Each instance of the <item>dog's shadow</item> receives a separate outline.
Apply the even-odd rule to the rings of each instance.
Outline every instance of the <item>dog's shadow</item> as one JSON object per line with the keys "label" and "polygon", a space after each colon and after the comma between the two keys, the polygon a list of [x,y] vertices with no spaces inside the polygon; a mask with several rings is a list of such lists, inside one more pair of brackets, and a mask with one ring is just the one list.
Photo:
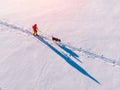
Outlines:
{"label": "dog's shadow", "polygon": [[[49,43],[43,38],[39,36],[35,36],[36,38],[47,46],[52,50],[58,55],[64,59],[67,63],[80,72],[84,75],[88,77],[97,83],[100,84],[100,82],[93,77],[86,71],[80,66],[70,58],[61,52],[59,50]],[[65,47],[64,45],[64,49],[65,51]],[[62,46],[61,48],[63,48]],[[72,54],[71,52],[70,54]],[[76,55],[75,54],[75,56],[76,56]]]}
{"label": "dog's shadow", "polygon": [[80,62],[79,56],[80,55],[78,55],[73,51],[69,48],[63,44],[61,43],[55,43],[68,54],[69,54],[70,58],[72,55],[72,57],[81,63],[83,62],[81,60]]}

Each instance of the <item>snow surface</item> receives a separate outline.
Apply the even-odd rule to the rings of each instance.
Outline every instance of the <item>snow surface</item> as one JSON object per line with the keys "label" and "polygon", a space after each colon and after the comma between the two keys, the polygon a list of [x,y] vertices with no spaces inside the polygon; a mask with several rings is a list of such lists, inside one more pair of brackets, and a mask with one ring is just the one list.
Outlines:
{"label": "snow surface", "polygon": [[[120,29],[120,5],[119,7],[120,1],[118,0],[8,0],[1,1],[0,6],[0,90],[120,90]],[[39,29],[46,38],[42,38],[39,36],[35,37],[32,35],[32,31],[31,27],[34,22],[38,24]],[[63,43],[56,43],[50,40],[52,35],[57,37],[61,39]]]}

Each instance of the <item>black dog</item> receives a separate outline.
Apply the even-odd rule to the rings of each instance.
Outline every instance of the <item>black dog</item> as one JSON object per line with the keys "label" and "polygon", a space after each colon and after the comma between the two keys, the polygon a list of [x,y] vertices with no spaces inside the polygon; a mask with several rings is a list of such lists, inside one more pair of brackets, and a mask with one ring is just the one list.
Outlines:
{"label": "black dog", "polygon": [[61,42],[61,40],[57,38],[52,36],[52,40],[57,42]]}

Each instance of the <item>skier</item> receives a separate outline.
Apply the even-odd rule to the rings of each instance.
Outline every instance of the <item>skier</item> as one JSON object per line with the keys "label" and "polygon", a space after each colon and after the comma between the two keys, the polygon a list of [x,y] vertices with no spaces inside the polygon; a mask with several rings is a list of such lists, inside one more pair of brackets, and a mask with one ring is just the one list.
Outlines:
{"label": "skier", "polygon": [[37,24],[35,24],[32,26],[33,32],[34,37],[35,36],[38,35],[37,32],[38,29]]}

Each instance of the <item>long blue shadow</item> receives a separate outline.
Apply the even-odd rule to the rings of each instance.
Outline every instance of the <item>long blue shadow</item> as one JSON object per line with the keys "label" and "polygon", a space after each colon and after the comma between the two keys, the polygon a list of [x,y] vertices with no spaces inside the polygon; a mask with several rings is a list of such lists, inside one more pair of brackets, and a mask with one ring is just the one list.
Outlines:
{"label": "long blue shadow", "polygon": [[71,59],[70,58],[59,51],[54,47],[42,38],[39,36],[37,36],[35,37],[46,45],[56,53],[60,56],[69,64],[80,72],[84,75],[90,78],[97,83],[100,84],[100,82],[98,81],[93,77],[89,74],[86,72],[88,71],[86,71],[76,63]]}
{"label": "long blue shadow", "polygon": [[77,60],[82,63],[83,62],[79,60],[79,57],[75,52],[68,48],[64,45],[61,43],[57,43],[58,46],[66,52],[71,56],[75,58]]}

